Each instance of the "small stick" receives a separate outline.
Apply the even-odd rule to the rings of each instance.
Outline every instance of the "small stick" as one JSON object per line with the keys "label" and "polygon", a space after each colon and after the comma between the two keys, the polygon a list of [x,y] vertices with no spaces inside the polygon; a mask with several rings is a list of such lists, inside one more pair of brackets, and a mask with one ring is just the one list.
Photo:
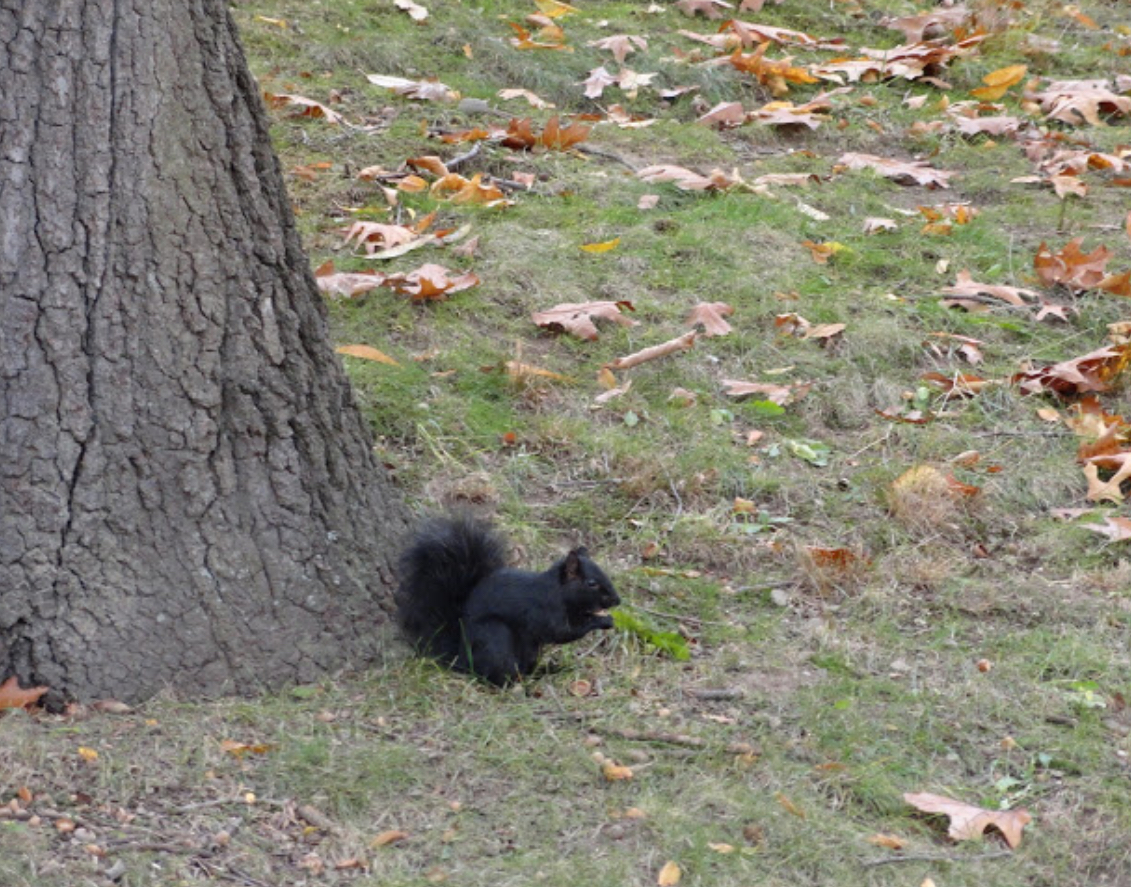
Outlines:
{"label": "small stick", "polygon": [[468,151],[445,162],[445,166],[449,171],[475,157],[480,153],[482,142],[475,142],[472,148]]}
{"label": "small stick", "polygon": [[896,863],[913,862],[949,862],[953,863],[966,862],[975,862],[1013,856],[1012,850],[999,850],[985,853],[975,856],[970,856],[938,854],[907,854],[859,861],[861,865],[870,867]]}
{"label": "small stick", "polygon": [[745,692],[740,688],[687,688],[683,691],[689,695],[700,699],[709,700],[730,700],[742,698]]}
{"label": "small stick", "polygon": [[[629,741],[655,742],[699,749],[711,749],[711,744],[701,738],[683,734],[653,731],[642,731],[629,728],[602,728],[604,732]],[[721,747],[728,753],[746,755],[760,753],[755,747],[747,743],[729,743]]]}

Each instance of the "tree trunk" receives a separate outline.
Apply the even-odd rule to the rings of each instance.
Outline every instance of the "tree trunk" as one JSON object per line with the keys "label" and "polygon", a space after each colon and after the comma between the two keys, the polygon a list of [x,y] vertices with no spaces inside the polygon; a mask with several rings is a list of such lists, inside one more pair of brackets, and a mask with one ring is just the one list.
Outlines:
{"label": "tree trunk", "polygon": [[330,668],[373,659],[391,604],[391,552],[405,529],[403,505],[372,455],[371,440],[327,337],[324,310],[298,238],[256,85],[250,75],[224,0],[0,0],[0,679],[12,674],[72,697],[138,699],[169,685],[191,694],[242,691],[265,684],[308,680]]}

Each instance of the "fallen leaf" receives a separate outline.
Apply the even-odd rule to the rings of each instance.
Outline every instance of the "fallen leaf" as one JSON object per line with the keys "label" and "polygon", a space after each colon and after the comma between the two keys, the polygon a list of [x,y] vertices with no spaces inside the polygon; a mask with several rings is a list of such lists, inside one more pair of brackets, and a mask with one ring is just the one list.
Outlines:
{"label": "fallen leaf", "polygon": [[50,689],[47,687],[34,687],[26,689],[20,689],[17,677],[12,675],[0,685],[0,709],[26,708],[35,704]]}
{"label": "fallen leaf", "polygon": [[522,98],[526,100],[528,104],[537,109],[553,109],[555,105],[541,98],[529,90],[517,88],[510,89],[502,89],[497,93],[498,97],[504,100],[508,100],[516,98]]}
{"label": "fallen leaf", "polygon": [[1095,288],[1108,277],[1105,268],[1112,255],[1111,251],[1102,245],[1097,247],[1090,253],[1085,254],[1080,248],[1084,237],[1077,237],[1066,244],[1060,252],[1055,253],[1042,241],[1034,258],[1034,268],[1041,281],[1047,285],[1063,285],[1075,291],[1081,291]]}
{"label": "fallen leaf", "polygon": [[1110,89],[1107,80],[1058,81],[1048,84],[1043,91],[1033,94],[1032,98],[1048,119],[1075,125],[1086,123],[1095,126],[1104,126],[1104,116],[1131,115],[1131,97],[1120,95]]}
{"label": "fallen leaf", "polygon": [[622,309],[635,310],[631,302],[621,301],[602,301],[583,303],[562,303],[542,312],[535,312],[532,316],[533,322],[542,327],[556,332],[567,332],[580,338],[592,341],[598,339],[598,331],[592,320],[597,319],[609,320],[625,326],[633,326],[637,322],[621,314]]}
{"label": "fallen leaf", "polygon": [[422,23],[428,18],[429,14],[427,9],[410,0],[394,0],[394,4],[396,8],[407,13],[415,22]]}
{"label": "fallen leaf", "polygon": [[295,106],[300,109],[295,116],[304,116],[325,119],[328,123],[336,125],[342,123],[344,119],[341,114],[332,110],[325,105],[300,95],[286,94],[275,94],[264,92],[263,97],[267,104],[273,107]]}
{"label": "fallen leaf", "polygon": [[657,883],[658,887],[673,887],[680,882],[682,873],[679,865],[673,861],[667,861],[661,869],[657,877]]}
{"label": "fallen leaf", "polygon": [[947,815],[950,820],[948,835],[955,840],[966,840],[979,838],[989,826],[1000,830],[1011,849],[1015,849],[1020,843],[1024,826],[1033,820],[1025,809],[991,811],[931,793],[906,793],[902,796],[907,803],[923,812]]}
{"label": "fallen leaf", "polygon": [[693,330],[681,336],[658,345],[652,346],[622,357],[617,358],[608,365],[614,369],[627,369],[648,361],[689,349],[693,346],[697,334]]}
{"label": "fallen leaf", "polygon": [[439,81],[431,80],[416,81],[396,76],[370,74],[365,77],[375,85],[392,90],[396,94],[412,100],[440,102],[450,103],[459,100],[459,93]]}
{"label": "fallen leaf", "polygon": [[869,217],[865,219],[863,229],[865,234],[872,235],[891,232],[898,230],[898,225],[894,220],[886,218]]}
{"label": "fallen leaf", "polygon": [[588,253],[597,254],[607,252],[616,248],[620,243],[620,238],[618,237],[608,241],[597,243],[592,243],[581,245],[580,249]]}
{"label": "fallen leaf", "polygon": [[1009,88],[1021,82],[1028,73],[1027,65],[1012,65],[994,71],[984,76],[983,81],[985,86],[972,90],[971,94],[983,101],[991,102],[1000,100]]}
{"label": "fallen leaf", "polygon": [[1103,524],[1088,524],[1082,525],[1087,529],[1108,537],[1112,542],[1119,542],[1131,540],[1131,520],[1123,517],[1106,515]]}
{"label": "fallen leaf", "polygon": [[849,152],[841,155],[837,162],[839,166],[852,170],[869,169],[900,184],[909,185],[921,185],[932,189],[949,187],[949,179],[957,173],[933,168],[925,161],[905,161],[863,153]]}
{"label": "fallen leaf", "polygon": [[401,294],[411,296],[413,301],[441,300],[454,293],[479,285],[479,278],[472,271],[452,276],[453,272],[443,266],[433,263],[426,263],[414,271],[387,275],[383,285]]}
{"label": "fallen leaf", "polygon": [[684,324],[690,326],[702,325],[707,337],[723,336],[730,333],[732,328],[724,318],[734,313],[734,308],[726,303],[722,302],[700,303],[693,307]]}
{"label": "fallen leaf", "polygon": [[626,766],[619,765],[609,759],[602,763],[601,769],[602,775],[606,781],[614,782],[619,781],[631,780],[634,776],[632,769]]}
{"label": "fallen leaf", "polygon": [[400,830],[393,829],[380,832],[370,843],[370,848],[376,848],[383,847],[403,841],[409,837],[407,832]]}
{"label": "fallen leaf", "polygon": [[709,19],[715,19],[720,18],[733,8],[733,4],[722,0],[677,0],[673,7],[680,10],[684,15],[693,16],[700,13]]}
{"label": "fallen leaf", "polygon": [[271,750],[274,746],[266,743],[252,744],[240,742],[232,740],[223,740],[220,744],[220,749],[240,759],[248,753],[261,755],[266,753]]}
{"label": "fallen leaf", "polygon": [[627,55],[639,50],[646,50],[648,45],[645,38],[633,35],[617,34],[603,39],[589,42],[588,46],[593,47],[611,52],[617,63],[623,65]]}
{"label": "fallen leaf", "polygon": [[805,396],[808,392],[811,386],[807,384],[784,385],[775,383],[766,383],[724,379],[722,383],[726,395],[732,397],[744,397],[753,395],[781,406],[786,406]]}
{"label": "fallen leaf", "polygon": [[353,357],[372,361],[394,366],[400,366],[395,360],[377,349],[364,345],[344,345],[336,347],[334,352]]}
{"label": "fallen leaf", "polygon": [[1106,346],[1077,358],[1046,366],[1031,368],[1013,376],[1012,381],[1019,386],[1023,395],[1050,391],[1064,397],[1095,391],[1100,392],[1109,390],[1115,377],[1123,371],[1131,360],[1131,344]]}

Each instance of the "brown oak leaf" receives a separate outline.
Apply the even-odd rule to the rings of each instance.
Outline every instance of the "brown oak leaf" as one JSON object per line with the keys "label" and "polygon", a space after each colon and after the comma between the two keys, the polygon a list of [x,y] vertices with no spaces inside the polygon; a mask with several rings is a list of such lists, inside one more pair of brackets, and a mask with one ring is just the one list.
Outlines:
{"label": "brown oak leaf", "polygon": [[955,840],[978,839],[988,827],[996,828],[1004,837],[1011,849],[1015,849],[1021,842],[1022,830],[1033,819],[1025,809],[1007,810],[989,810],[931,793],[906,793],[902,796],[907,803],[924,812],[946,815],[950,820],[948,835]]}
{"label": "brown oak leaf", "polygon": [[685,322],[689,327],[701,324],[707,337],[722,336],[729,334],[732,328],[724,318],[734,313],[734,308],[728,304],[723,302],[706,303],[702,302],[693,307]]}
{"label": "brown oak leaf", "polygon": [[635,310],[631,302],[624,300],[617,301],[597,301],[585,303],[563,303],[545,311],[533,313],[532,319],[537,325],[552,331],[569,333],[583,339],[592,341],[598,339],[598,332],[593,320],[598,319],[610,320],[625,326],[633,326],[637,322],[621,314],[622,309]]}

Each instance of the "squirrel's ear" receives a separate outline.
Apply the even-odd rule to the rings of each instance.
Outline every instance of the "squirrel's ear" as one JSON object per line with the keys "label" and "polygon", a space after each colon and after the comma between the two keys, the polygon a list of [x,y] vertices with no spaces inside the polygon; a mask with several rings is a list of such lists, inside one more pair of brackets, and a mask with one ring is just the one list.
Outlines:
{"label": "squirrel's ear", "polygon": [[577,580],[582,578],[582,566],[579,558],[586,556],[588,552],[583,548],[575,548],[569,552],[563,562],[561,569],[561,574],[563,582]]}

